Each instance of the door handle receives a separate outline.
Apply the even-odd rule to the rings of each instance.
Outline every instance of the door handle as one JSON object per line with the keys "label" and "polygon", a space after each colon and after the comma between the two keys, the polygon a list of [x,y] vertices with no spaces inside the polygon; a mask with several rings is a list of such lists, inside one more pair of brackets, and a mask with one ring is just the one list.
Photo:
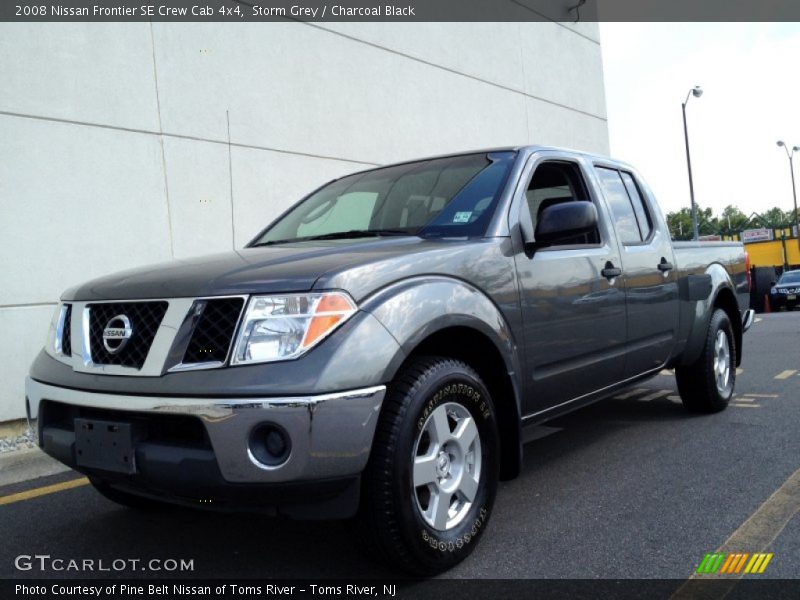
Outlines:
{"label": "door handle", "polygon": [[604,267],[601,272],[602,276],[610,280],[616,278],[622,274],[622,269],[614,267],[613,263],[611,261],[607,261]]}
{"label": "door handle", "polygon": [[657,268],[662,272],[667,272],[673,269],[674,267],[673,265],[664,258],[662,256],[661,262],[659,263]]}

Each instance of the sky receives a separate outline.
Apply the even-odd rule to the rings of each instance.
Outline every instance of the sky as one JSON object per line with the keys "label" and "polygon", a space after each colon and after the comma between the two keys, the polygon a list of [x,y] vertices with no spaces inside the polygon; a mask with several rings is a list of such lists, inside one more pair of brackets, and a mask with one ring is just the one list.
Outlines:
{"label": "sky", "polygon": [[[716,214],[731,203],[749,215],[776,206],[787,212],[793,207],[789,162],[783,149],[775,145],[780,138],[790,147],[800,144],[800,23],[600,23],[611,155],[636,166],[655,194],[666,214],[690,205],[681,108],[689,90],[696,85],[703,86],[703,97],[688,100],[687,116],[696,202],[703,208],[711,207]],[[800,185],[800,151],[795,158],[795,174]]]}

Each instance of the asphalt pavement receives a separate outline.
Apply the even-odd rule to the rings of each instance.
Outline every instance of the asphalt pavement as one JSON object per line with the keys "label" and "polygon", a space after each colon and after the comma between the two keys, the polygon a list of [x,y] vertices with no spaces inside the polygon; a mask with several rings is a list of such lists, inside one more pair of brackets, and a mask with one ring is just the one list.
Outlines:
{"label": "asphalt pavement", "polygon": [[[796,510],[798,488],[787,484],[800,465],[800,312],[760,315],[745,339],[744,360],[737,378],[735,398],[726,412],[701,417],[686,412],[679,401],[673,374],[666,372],[620,395],[551,422],[541,429],[542,437],[526,446],[523,472],[517,480],[502,483],[489,528],[471,557],[446,575],[459,578],[689,578],[705,555],[729,543],[747,545],[736,551],[774,553],[763,577],[800,578],[800,514]],[[392,573],[364,558],[352,539],[347,522],[297,522],[250,515],[222,514],[181,509],[142,512],[117,506],[99,495],[72,471],[0,487],[0,578],[117,576],[164,577],[165,572],[99,572],[20,570],[15,566],[17,556],[43,554],[56,558],[103,560],[107,566],[115,559],[192,559],[194,571],[170,573],[179,577],[262,578],[392,577]]]}

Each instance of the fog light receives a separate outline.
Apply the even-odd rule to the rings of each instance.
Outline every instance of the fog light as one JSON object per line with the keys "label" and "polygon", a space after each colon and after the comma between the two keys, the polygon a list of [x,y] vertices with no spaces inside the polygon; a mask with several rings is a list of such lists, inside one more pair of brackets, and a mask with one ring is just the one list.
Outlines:
{"label": "fog light", "polygon": [[278,425],[273,423],[264,423],[255,427],[250,435],[249,444],[249,453],[252,459],[260,466],[268,468],[278,467],[287,461],[291,452],[291,440],[286,431]]}

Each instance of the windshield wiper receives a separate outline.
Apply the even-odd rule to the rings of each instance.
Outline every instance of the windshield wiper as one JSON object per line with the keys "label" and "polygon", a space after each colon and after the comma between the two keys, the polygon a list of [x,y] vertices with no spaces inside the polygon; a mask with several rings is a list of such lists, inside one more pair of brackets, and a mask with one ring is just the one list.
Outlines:
{"label": "windshield wiper", "polygon": [[362,230],[351,230],[339,232],[334,232],[303,238],[299,238],[305,240],[322,240],[347,239],[365,237],[400,236],[408,236],[415,235],[406,230],[396,229],[364,229]]}
{"label": "windshield wiper", "polygon": [[398,229],[356,229],[344,231],[296,238],[276,240],[271,240],[253,244],[253,247],[257,247],[278,244],[320,240],[353,239],[363,237],[404,236],[413,236],[414,234],[406,230]]}

